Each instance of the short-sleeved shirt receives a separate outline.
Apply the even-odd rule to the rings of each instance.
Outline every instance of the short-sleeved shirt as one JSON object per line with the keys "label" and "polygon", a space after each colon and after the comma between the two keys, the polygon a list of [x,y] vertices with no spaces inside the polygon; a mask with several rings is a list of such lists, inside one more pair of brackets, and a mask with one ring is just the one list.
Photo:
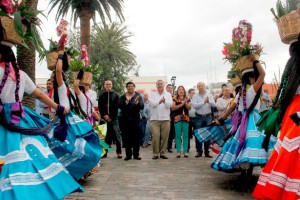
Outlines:
{"label": "short-sleeved shirt", "polygon": [[[252,84],[246,91],[246,107],[249,108],[253,101],[256,95],[256,91],[255,93],[254,89]],[[243,106],[243,99],[241,96],[238,109],[240,111],[242,111],[244,107]],[[258,101],[255,107],[254,108],[254,109],[259,110],[260,106],[260,101]],[[238,99],[240,95],[239,93],[237,96],[236,94],[235,101],[233,101],[237,104],[238,103]]]}
{"label": "short-sleeved shirt", "polygon": [[78,100],[79,98],[80,105],[82,109],[87,115],[87,116],[91,117],[94,111],[94,107],[93,107],[90,99],[87,99],[85,95],[81,92],[79,96],[78,94]]}
{"label": "short-sleeved shirt", "polygon": [[[15,96],[16,82],[9,76],[4,87],[0,96],[1,100],[3,104],[8,103],[14,103],[15,101]],[[30,78],[24,71],[20,70],[20,82],[19,97],[20,101],[22,101],[24,94],[24,92],[28,94],[31,94],[36,88],[35,84],[33,82]],[[1,66],[0,68],[0,82],[2,79],[4,74],[4,70]]]}

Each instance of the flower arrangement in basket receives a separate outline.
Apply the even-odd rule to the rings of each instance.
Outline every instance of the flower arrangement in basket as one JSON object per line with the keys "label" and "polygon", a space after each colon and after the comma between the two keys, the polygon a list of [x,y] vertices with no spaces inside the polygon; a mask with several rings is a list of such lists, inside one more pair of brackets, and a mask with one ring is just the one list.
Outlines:
{"label": "flower arrangement in basket", "polygon": [[275,18],[280,36],[282,42],[286,44],[290,44],[297,40],[300,32],[300,1],[298,0],[285,0],[285,3],[280,0],[278,0],[276,5],[277,15],[276,13],[274,9],[275,8],[271,8],[271,12],[272,12]]}
{"label": "flower arrangement in basket", "polygon": [[4,30],[4,42],[7,42],[13,45],[17,45],[21,44],[27,48],[25,41],[31,41],[37,51],[40,53],[44,50],[44,47],[37,28],[40,24],[40,20],[37,16],[40,14],[44,14],[40,11],[38,11],[28,6],[25,6],[25,0],[0,0],[0,23]]}
{"label": "flower arrangement in basket", "polygon": [[86,45],[82,45],[81,48],[81,60],[77,59],[74,59],[70,61],[70,70],[73,71],[73,78],[74,80],[77,79],[78,74],[81,69],[84,73],[83,74],[82,80],[81,78],[80,84],[87,85],[91,85],[93,75],[96,75],[101,73],[102,71],[100,67],[96,65],[90,65],[88,56],[87,49]]}
{"label": "flower arrangement in basket", "polygon": [[228,82],[229,82],[234,86],[235,86],[242,83],[241,78],[241,72],[236,66],[232,66],[231,70],[227,72],[229,73],[227,74]]}
{"label": "flower arrangement in basket", "polygon": [[65,50],[69,56],[69,62],[70,60],[70,56],[74,56],[71,54],[76,54],[76,50],[73,48],[66,48],[66,45],[68,37],[68,28],[67,30],[68,23],[66,20],[62,19],[61,19],[60,23],[56,29],[58,37],[59,35],[60,37],[59,42],[54,42],[51,38],[50,42],[49,49],[44,51],[42,55],[40,56],[40,60],[42,60],[45,56],[47,59],[47,65],[49,70],[54,70],[57,62],[58,55],[58,51],[61,50]]}
{"label": "flower arrangement in basket", "polygon": [[225,56],[223,60],[227,61],[238,68],[241,71],[246,70],[244,69],[252,68],[252,62],[250,62],[249,58],[252,54],[256,54],[260,56],[263,52],[263,47],[259,44],[251,45],[252,33],[252,26],[249,22],[245,20],[241,20],[238,27],[233,29],[232,34],[232,42],[230,43],[224,43],[224,47],[222,51],[223,55]]}

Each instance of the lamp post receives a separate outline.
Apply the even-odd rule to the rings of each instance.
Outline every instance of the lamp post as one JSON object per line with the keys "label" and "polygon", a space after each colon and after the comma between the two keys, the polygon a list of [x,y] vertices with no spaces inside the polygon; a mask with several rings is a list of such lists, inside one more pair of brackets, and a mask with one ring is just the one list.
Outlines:
{"label": "lamp post", "polygon": [[172,76],[171,81],[171,82],[173,89],[173,96],[175,93],[176,85],[175,87],[176,76]]}

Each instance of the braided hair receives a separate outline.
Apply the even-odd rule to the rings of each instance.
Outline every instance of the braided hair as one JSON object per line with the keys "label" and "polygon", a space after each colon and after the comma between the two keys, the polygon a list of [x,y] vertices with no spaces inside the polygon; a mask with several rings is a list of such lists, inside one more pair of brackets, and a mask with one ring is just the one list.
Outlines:
{"label": "braided hair", "polygon": [[[62,61],[63,66],[62,69],[63,70],[62,74],[63,80],[67,88],[67,95],[70,106],[70,109],[74,111],[78,116],[83,115],[83,117],[87,117],[86,116],[81,107],[78,99],[74,97],[74,96],[71,91],[70,93],[69,87],[66,81],[66,78],[64,72],[66,72],[67,71],[69,67],[68,58],[66,53],[64,53]],[[53,94],[54,100],[55,103],[59,104],[58,85],[55,72],[53,72],[53,86],[54,90]]]}
{"label": "braided hair", "polygon": [[281,108],[281,120],[282,120],[286,111],[288,107],[292,101],[299,85],[300,85],[300,77],[299,79],[300,73],[300,44],[299,40],[300,38],[300,34],[298,40],[298,41],[294,43],[291,44],[289,49],[290,55],[291,56],[288,61],[285,68],[284,72],[282,76],[282,81],[286,79],[288,80],[286,84],[286,88],[284,89],[285,91],[282,97],[280,110]]}
{"label": "braided hair", "polygon": [[[16,102],[19,101],[19,97],[20,81],[20,72],[19,67],[17,63],[16,58],[14,54],[14,53],[10,47],[0,44],[0,53],[2,57],[1,58],[2,61],[5,62],[6,68],[5,66],[5,71],[9,70],[9,63],[11,63],[15,72],[16,77],[17,81],[16,83],[15,98]],[[3,85],[4,87],[4,82]],[[5,81],[6,83],[6,80]]]}

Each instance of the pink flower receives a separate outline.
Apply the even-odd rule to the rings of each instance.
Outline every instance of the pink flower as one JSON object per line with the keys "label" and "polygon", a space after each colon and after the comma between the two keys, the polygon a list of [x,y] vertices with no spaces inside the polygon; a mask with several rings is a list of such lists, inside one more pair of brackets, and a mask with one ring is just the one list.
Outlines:
{"label": "pink flower", "polygon": [[1,0],[0,5],[2,9],[6,12],[11,15],[14,13],[14,6],[11,0]]}
{"label": "pink flower", "polygon": [[247,32],[247,37],[248,43],[250,43],[252,38],[252,32],[250,31]]}
{"label": "pink flower", "polygon": [[87,46],[86,45],[82,45],[81,48],[81,58],[83,62],[86,67],[89,66],[89,61],[88,57]]}
{"label": "pink flower", "polygon": [[229,52],[229,51],[225,46],[223,50],[222,49],[222,53],[224,56],[228,56]]}

